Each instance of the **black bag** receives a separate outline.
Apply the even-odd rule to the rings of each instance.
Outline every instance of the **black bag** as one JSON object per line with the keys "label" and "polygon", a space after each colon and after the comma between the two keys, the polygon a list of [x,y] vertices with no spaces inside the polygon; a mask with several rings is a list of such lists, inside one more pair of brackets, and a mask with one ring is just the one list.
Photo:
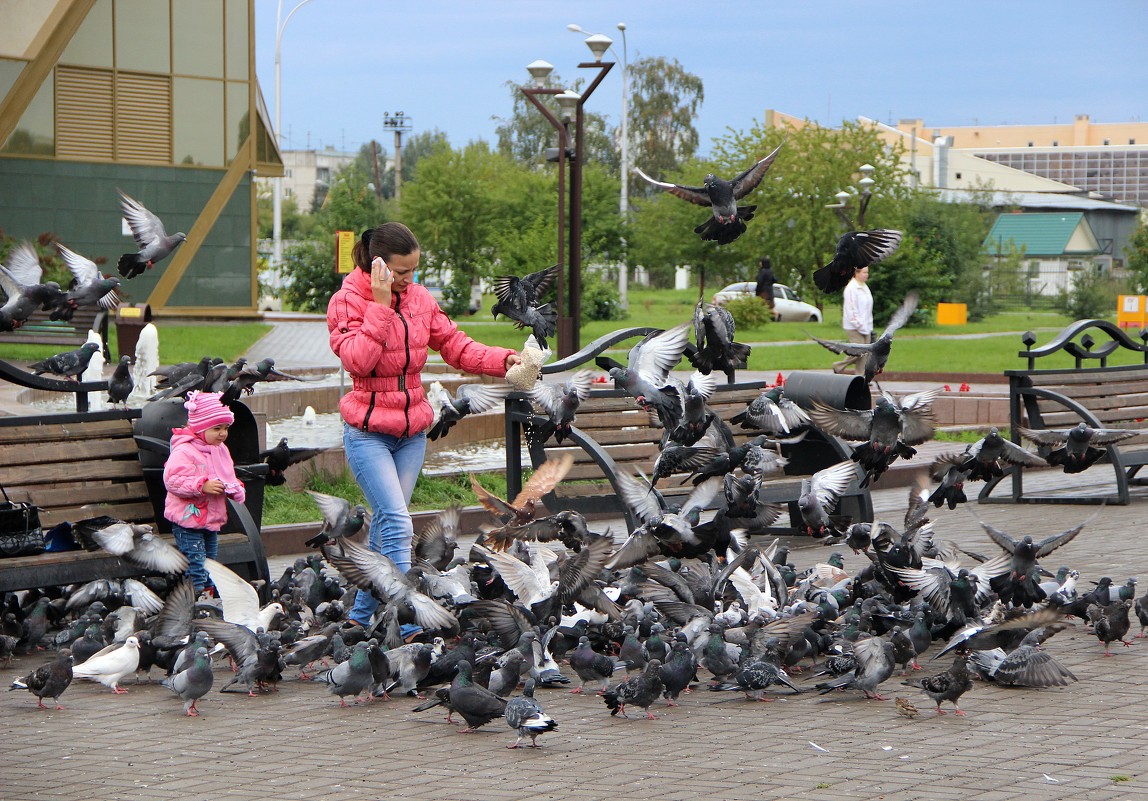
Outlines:
{"label": "black bag", "polygon": [[4,503],[0,504],[0,558],[36,555],[41,554],[46,550],[39,517],[39,508],[29,503],[12,503],[1,485],[0,490],[4,496]]}

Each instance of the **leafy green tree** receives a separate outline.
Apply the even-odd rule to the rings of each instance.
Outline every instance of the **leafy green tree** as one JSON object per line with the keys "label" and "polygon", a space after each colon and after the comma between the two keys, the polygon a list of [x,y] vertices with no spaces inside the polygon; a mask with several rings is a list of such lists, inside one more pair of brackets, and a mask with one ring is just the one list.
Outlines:
{"label": "leafy green tree", "polygon": [[381,200],[384,196],[384,179],[388,171],[387,164],[387,149],[380,143],[373,139],[361,146],[356,158],[355,164],[359,171],[367,177],[368,185],[373,186],[377,199]]}
{"label": "leafy green tree", "polygon": [[[309,213],[304,213],[299,210],[297,199],[293,196],[284,196],[281,209],[282,237],[286,240],[295,240],[308,238],[314,226],[314,217]],[[259,238],[268,239],[273,238],[273,194],[260,195],[257,200],[257,206]]]}
{"label": "leafy green tree", "polygon": [[1126,268],[1130,275],[1132,290],[1138,294],[1148,294],[1148,221],[1143,221],[1130,240],[1125,250],[1126,262]]}
{"label": "leafy green tree", "polygon": [[[433,152],[437,148],[445,145],[449,146],[447,135],[436,129],[432,131],[425,131],[406,136],[403,141],[401,154],[402,166],[402,175],[404,184],[413,180],[419,160]],[[393,166],[388,167],[382,180],[382,195],[386,198],[394,198],[395,177]]]}
{"label": "leafy green tree", "polygon": [[[498,152],[522,164],[540,168],[544,163],[544,149],[558,147],[558,131],[534,106],[522,92],[519,84],[509,80],[506,84],[512,99],[511,117],[500,119],[496,131]],[[615,173],[619,168],[620,161],[603,114],[583,106],[584,160],[588,163],[601,163],[609,165]],[[552,95],[542,95],[537,98],[556,118],[561,119],[561,113]],[[557,88],[563,86],[563,81],[555,72],[549,77],[549,85]],[[578,78],[570,88],[579,93],[585,85],[584,79]],[[571,138],[569,146],[574,147],[575,126],[571,123],[569,130]]]}
{"label": "leafy green tree", "polygon": [[[699,137],[693,122],[705,97],[702,79],[687,71],[677,60],[660,57],[648,57],[635,60],[628,68],[629,92],[629,133],[631,162],[653,178],[665,180],[662,176],[675,171],[681,163],[692,158],[698,149]],[[639,179],[630,189],[645,184]]]}

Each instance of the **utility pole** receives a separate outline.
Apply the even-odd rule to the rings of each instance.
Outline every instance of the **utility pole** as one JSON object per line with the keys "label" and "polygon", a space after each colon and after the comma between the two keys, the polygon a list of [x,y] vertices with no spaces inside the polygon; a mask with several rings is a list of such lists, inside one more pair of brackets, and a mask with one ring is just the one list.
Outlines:
{"label": "utility pole", "polygon": [[391,128],[394,132],[394,166],[395,178],[394,197],[396,204],[401,202],[402,168],[401,154],[403,133],[411,130],[411,118],[406,116],[403,111],[399,111],[392,115],[385,112],[383,124],[385,128]]}

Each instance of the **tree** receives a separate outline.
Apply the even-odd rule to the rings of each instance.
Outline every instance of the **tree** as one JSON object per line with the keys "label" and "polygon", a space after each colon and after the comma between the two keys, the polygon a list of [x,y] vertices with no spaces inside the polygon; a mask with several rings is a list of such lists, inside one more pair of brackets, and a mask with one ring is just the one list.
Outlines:
{"label": "tree", "polygon": [[638,59],[628,66],[629,90],[629,131],[631,164],[639,166],[645,173],[657,179],[676,170],[680,164],[692,158],[697,151],[699,137],[693,122],[704,99],[703,82],[699,77],[685,70],[676,59],[668,60],[663,57]]}
{"label": "tree", "polygon": [[[402,165],[402,178],[404,183],[408,183],[414,179],[417,164],[421,158],[434,152],[439,146],[449,146],[448,135],[436,129],[432,131],[424,131],[405,137],[402,143],[401,157]],[[387,169],[382,181],[382,195],[386,198],[394,198],[395,178],[393,164]]]}
{"label": "tree", "polygon": [[381,200],[384,196],[383,187],[384,178],[388,170],[387,165],[387,150],[380,142],[373,140],[361,146],[355,161],[355,165],[367,178],[369,185],[373,186],[377,199]]}
{"label": "tree", "polygon": [[1126,262],[1126,268],[1129,273],[1132,284],[1132,290],[1138,294],[1148,293],[1148,222],[1142,220],[1141,224],[1130,240],[1125,250]]}
{"label": "tree", "polygon": [[[509,80],[506,85],[512,97],[512,109],[510,118],[501,118],[496,129],[498,152],[522,164],[538,169],[544,164],[544,149],[558,146],[558,131],[534,106],[522,92],[520,86]],[[583,107],[584,160],[588,163],[607,164],[615,174],[619,170],[620,160],[603,115]],[[557,118],[561,119],[559,107],[552,96],[538,96],[539,101]],[[551,86],[562,86],[562,79],[553,72],[548,80]],[[572,91],[580,92],[585,83],[581,78],[573,82]],[[572,123],[569,128],[572,138],[575,132]]]}

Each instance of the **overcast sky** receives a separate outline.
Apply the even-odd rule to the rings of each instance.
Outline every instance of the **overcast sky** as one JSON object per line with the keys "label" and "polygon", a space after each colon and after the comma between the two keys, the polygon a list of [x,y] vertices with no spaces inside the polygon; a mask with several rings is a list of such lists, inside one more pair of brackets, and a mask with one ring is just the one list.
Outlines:
{"label": "overcast sky", "polygon": [[[493,142],[497,118],[509,116],[513,104],[508,82],[526,83],[525,65],[538,58],[551,62],[564,79],[594,73],[575,66],[590,57],[581,35],[567,31],[568,22],[612,37],[620,58],[623,40],[616,23],[625,22],[629,60],[660,56],[677,60],[704,82],[705,99],[696,122],[703,154],[727,130],[749,130],[769,108],[832,125],[863,115],[887,122],[919,117],[932,126],[1063,123],[1085,113],[1095,122],[1148,121],[1148,62],[1143,45],[1148,24],[1148,0],[964,0],[944,3],[901,0],[623,0],[429,0],[397,3],[384,0],[309,0],[285,25],[281,46],[282,134],[287,149],[326,147],[353,150],[375,137],[390,149],[393,134],[383,127],[383,112],[406,112],[415,132],[439,129],[458,147],[478,138]],[[257,71],[270,114],[275,117],[275,44],[277,0],[256,0]],[[621,66],[604,80],[586,106],[619,123],[621,110]],[[284,18],[299,0],[282,0]]]}

